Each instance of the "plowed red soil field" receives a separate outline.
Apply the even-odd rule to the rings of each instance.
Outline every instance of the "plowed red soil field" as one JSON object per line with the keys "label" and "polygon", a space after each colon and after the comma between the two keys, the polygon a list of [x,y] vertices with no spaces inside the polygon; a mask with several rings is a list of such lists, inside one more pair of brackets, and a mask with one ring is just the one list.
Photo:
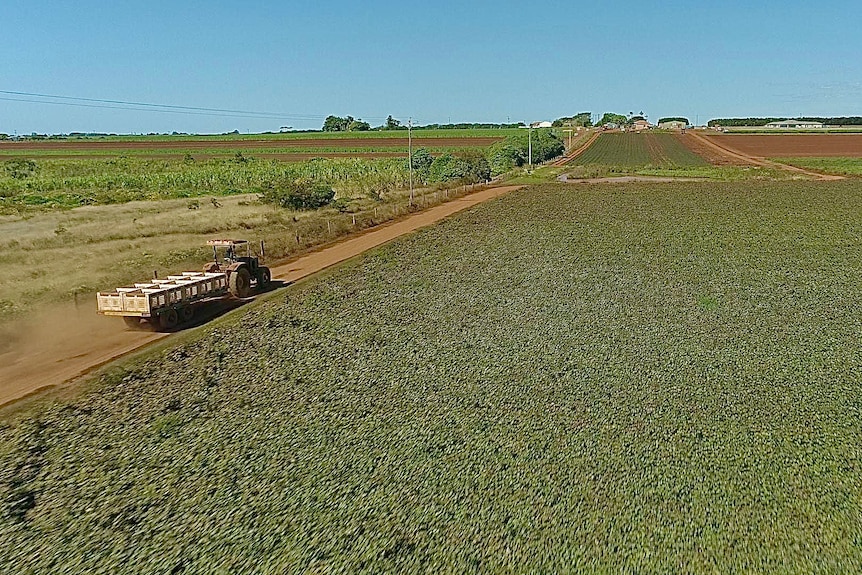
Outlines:
{"label": "plowed red soil field", "polygon": [[[40,141],[0,142],[0,150],[68,150],[72,151],[93,150],[154,150],[177,149],[185,150],[204,149],[305,148],[313,147],[331,148],[368,148],[407,147],[409,138],[403,137],[392,138],[351,138],[347,139],[327,138],[273,139],[247,140],[189,140],[167,141],[114,141],[64,140]],[[437,147],[482,147],[489,146],[503,138],[497,137],[454,137],[452,138],[414,138],[414,144],[418,146]]]}
{"label": "plowed red soil field", "polygon": [[723,166],[744,166],[751,165],[751,162],[742,157],[731,155],[714,146],[709,145],[709,142],[703,140],[690,132],[683,134],[678,134],[677,137],[689,150],[703,158],[712,165]]}
{"label": "plowed red soil field", "polygon": [[707,137],[724,147],[731,148],[747,155],[769,158],[792,157],[862,157],[862,134],[776,134],[772,135],[756,134],[749,135],[731,134],[706,134]]}

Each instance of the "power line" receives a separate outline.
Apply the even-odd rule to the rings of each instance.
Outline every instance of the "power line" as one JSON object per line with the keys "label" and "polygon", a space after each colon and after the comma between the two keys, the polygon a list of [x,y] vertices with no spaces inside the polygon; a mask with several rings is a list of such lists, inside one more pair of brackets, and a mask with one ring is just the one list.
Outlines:
{"label": "power line", "polygon": [[[40,104],[64,105],[78,107],[169,113],[262,119],[307,120],[323,120],[328,116],[254,111],[162,104],[95,98],[88,98],[5,90],[0,90],[0,94],[27,97],[17,99],[0,97],[0,100]],[[30,98],[47,98],[64,101],[36,100]],[[383,120],[383,118],[370,117],[369,120]],[[91,102],[86,104],[80,102]]]}
{"label": "power line", "polygon": [[36,100],[21,98],[12,98],[0,97],[0,101],[5,101],[67,106],[90,108],[120,110],[178,114],[187,115],[213,116],[222,117],[230,117],[254,119],[296,119],[292,118],[271,116],[258,116],[246,114],[235,114],[203,112],[163,109],[165,110],[138,108],[126,106],[121,106],[77,103],[71,102],[59,102]]}
{"label": "power line", "polygon": [[[93,102],[103,104],[113,104],[146,108],[179,110],[248,115],[261,116],[267,116],[277,118],[302,119],[316,120],[325,118],[324,116],[291,114],[271,112],[265,112],[192,106],[186,106],[166,104],[159,104],[98,98],[88,98],[46,94],[4,90],[0,90],[0,93],[11,95],[44,98],[82,102]],[[44,101],[40,100],[32,102],[41,103]]]}

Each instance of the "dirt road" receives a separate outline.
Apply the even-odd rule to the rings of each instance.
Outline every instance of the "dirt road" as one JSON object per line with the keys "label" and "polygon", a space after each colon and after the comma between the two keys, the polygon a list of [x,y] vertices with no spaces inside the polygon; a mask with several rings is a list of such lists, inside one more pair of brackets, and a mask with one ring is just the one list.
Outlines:
{"label": "dirt road", "polygon": [[[89,305],[78,308],[68,306],[17,325],[15,333],[7,334],[5,347],[0,348],[0,407],[48,388],[70,383],[98,367],[133,351],[171,335],[127,330],[118,319],[99,317]],[[482,190],[378,227],[273,267],[273,278],[291,283],[418,229],[430,225],[458,212],[515,190],[522,186],[502,186]]]}

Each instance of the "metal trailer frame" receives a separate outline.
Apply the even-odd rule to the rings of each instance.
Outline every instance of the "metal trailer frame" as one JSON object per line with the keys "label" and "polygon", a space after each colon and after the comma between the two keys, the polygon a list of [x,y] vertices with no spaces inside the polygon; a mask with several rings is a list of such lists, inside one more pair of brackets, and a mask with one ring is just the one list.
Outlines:
{"label": "metal trailer frame", "polygon": [[146,283],[137,283],[133,286],[119,287],[113,292],[97,292],[98,313],[108,316],[138,317],[147,319],[154,318],[172,309],[179,310],[203,300],[222,296],[228,293],[228,279],[226,273],[196,272],[182,272],[182,275],[171,275],[164,279],[154,279]]}

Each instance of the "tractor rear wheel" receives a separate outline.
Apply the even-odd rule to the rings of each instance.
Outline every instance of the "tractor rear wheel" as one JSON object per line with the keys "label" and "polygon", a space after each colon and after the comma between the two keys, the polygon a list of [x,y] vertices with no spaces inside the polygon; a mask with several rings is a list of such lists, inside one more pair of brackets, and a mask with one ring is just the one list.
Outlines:
{"label": "tractor rear wheel", "polygon": [[141,328],[141,318],[136,316],[121,316],[126,326],[127,327],[134,330],[137,330]]}
{"label": "tractor rear wheel", "polygon": [[257,284],[258,291],[261,291],[267,288],[271,280],[271,273],[268,267],[263,266],[258,269]]}
{"label": "tractor rear wheel", "polygon": [[171,309],[159,315],[159,327],[165,330],[170,329],[174,327],[178,324],[179,317],[177,312],[175,309]]}
{"label": "tractor rear wheel", "polygon": [[230,273],[229,288],[231,294],[239,298],[244,298],[249,295],[251,284],[251,279],[250,274],[247,268],[243,267]]}

